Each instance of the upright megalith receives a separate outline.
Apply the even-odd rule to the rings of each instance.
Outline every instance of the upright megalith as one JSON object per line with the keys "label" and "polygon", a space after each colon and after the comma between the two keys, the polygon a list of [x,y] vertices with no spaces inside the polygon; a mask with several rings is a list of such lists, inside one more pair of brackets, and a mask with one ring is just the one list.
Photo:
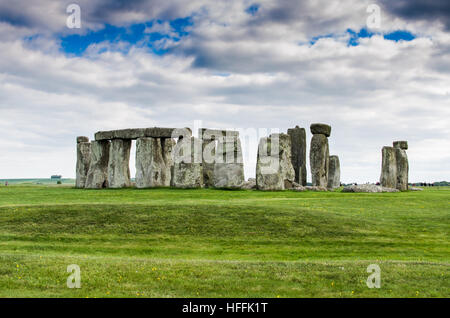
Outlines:
{"label": "upright megalith", "polygon": [[312,186],[327,187],[328,183],[329,159],[329,149],[328,138],[331,132],[331,126],[324,124],[315,123],[310,126],[310,130],[313,135],[310,146],[310,161],[312,182]]}
{"label": "upright megalith", "polygon": [[142,137],[137,139],[136,144],[136,187],[138,188],[159,187],[170,186],[171,176],[171,167],[172,163],[171,154],[173,144],[173,140],[169,138]]}
{"label": "upright megalith", "polygon": [[397,180],[396,188],[401,191],[408,191],[408,182],[409,166],[408,159],[406,151],[408,147],[407,141],[397,141],[392,143],[395,149],[396,167],[396,171],[397,175],[396,182]]}
{"label": "upright megalith", "polygon": [[396,188],[397,184],[397,168],[396,153],[395,148],[386,146],[382,148],[382,167],[381,172],[380,183],[383,187],[390,188]]}
{"label": "upright megalith", "polygon": [[238,135],[236,136],[225,136],[218,139],[214,165],[213,182],[215,188],[239,188],[245,183],[244,173],[244,169],[241,145]]}
{"label": "upright megalith", "polygon": [[306,186],[307,180],[306,157],[306,132],[304,128],[299,128],[299,125],[294,128],[290,128],[287,132],[291,139],[291,160],[293,167],[295,171],[295,182],[303,186]]}
{"label": "upright megalith", "polygon": [[291,138],[289,135],[281,133],[282,134],[271,134],[269,137],[261,138],[258,147],[256,174],[256,180],[257,188],[261,190],[282,190],[292,188],[295,181],[295,171],[292,165],[291,156]]}
{"label": "upright megalith", "polygon": [[112,139],[111,143],[109,159],[108,170],[108,180],[110,188],[118,188],[127,187],[131,186],[130,175],[129,163],[131,146],[131,139]]}
{"label": "upright megalith", "polygon": [[388,147],[386,146],[382,148],[382,164],[380,182],[383,187],[397,189],[401,191],[408,191],[408,181],[409,167],[408,158],[406,152],[408,145],[407,141],[393,141],[393,147]]}
{"label": "upright megalith", "polygon": [[88,173],[90,161],[91,145],[89,138],[83,136],[77,137],[77,151],[76,174],[76,188],[85,188],[86,178]]}
{"label": "upright megalith", "polygon": [[329,162],[328,183],[328,189],[334,189],[340,187],[340,164],[339,157],[334,155],[329,157]]}
{"label": "upright megalith", "polygon": [[245,182],[241,146],[239,138],[239,131],[199,128],[199,136],[202,141],[202,158],[203,180],[205,187],[228,188],[239,188]]}
{"label": "upright megalith", "polygon": [[110,141],[106,140],[100,141],[92,141],[91,145],[90,162],[89,169],[86,180],[85,188],[96,189],[104,188],[108,187],[108,168],[110,148]]}
{"label": "upright megalith", "polygon": [[184,137],[178,139],[178,141],[174,148],[172,157],[174,162],[173,169],[173,173],[171,185],[178,188],[198,188],[203,187],[202,155],[202,143],[200,139],[193,137]]}
{"label": "upright megalith", "polygon": [[217,139],[223,135],[222,131],[219,131],[211,129],[200,128],[198,131],[199,137],[202,141],[202,162],[203,178],[203,182],[205,187],[214,187],[214,171],[215,159],[217,144]]}

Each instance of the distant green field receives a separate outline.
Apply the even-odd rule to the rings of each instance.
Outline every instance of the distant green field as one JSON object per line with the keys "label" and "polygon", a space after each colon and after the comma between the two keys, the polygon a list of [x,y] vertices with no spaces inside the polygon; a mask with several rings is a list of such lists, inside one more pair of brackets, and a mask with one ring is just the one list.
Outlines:
{"label": "distant green field", "polygon": [[[0,179],[0,186],[4,186],[6,181],[10,185],[46,185],[57,184],[58,179],[42,178],[36,178],[32,179]],[[75,179],[65,178],[62,178],[58,180],[63,184],[70,185],[75,185]]]}
{"label": "distant green field", "polygon": [[[85,190],[63,185],[57,186],[0,186],[0,297],[7,297],[450,297],[449,271],[450,267],[450,189],[445,187],[427,189],[420,192],[392,193],[282,192],[156,189]],[[81,269],[81,289],[69,289],[66,285],[68,264],[78,264]],[[368,264],[378,264],[381,269],[381,288],[369,289],[366,285]]]}

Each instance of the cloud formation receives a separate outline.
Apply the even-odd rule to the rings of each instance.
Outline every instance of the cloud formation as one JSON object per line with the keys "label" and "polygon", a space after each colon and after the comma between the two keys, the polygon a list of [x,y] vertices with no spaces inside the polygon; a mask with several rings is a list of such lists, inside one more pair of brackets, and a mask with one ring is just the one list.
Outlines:
{"label": "cloud formation", "polygon": [[[308,128],[313,121],[332,124],[331,152],[340,156],[343,182],[377,181],[380,173],[381,147],[399,139],[408,139],[412,181],[450,180],[450,149],[448,121],[450,117],[450,35],[444,19],[413,18],[396,7],[380,2],[382,13],[381,27],[370,37],[360,37],[356,46],[349,45],[349,29],[358,31],[366,27],[368,1],[233,1],[216,3],[209,1],[132,1],[79,1],[82,12],[82,30],[71,30],[66,27],[65,2],[40,1],[38,6],[24,1],[8,2],[0,0],[0,124],[3,129],[0,141],[0,178],[27,177],[45,177],[55,173],[73,178],[75,163],[75,136],[92,135],[97,130],[146,126],[191,127],[200,119],[205,127],[220,128],[264,129],[257,137],[264,137],[270,128],[285,130],[296,125]],[[142,36],[132,41],[123,36],[87,43],[87,47],[78,57],[64,50],[61,44],[64,37],[73,34],[85,35],[104,30],[106,24],[125,29],[144,23]],[[170,21],[187,17],[192,21],[183,37],[168,42],[175,34]],[[246,177],[254,176],[254,156],[257,140],[253,140],[246,150]],[[406,30],[417,36],[410,41],[390,41],[382,35],[397,30]],[[168,52],[157,55],[151,48],[163,38],[150,38],[149,34],[170,35],[162,45]],[[257,8],[249,12],[248,8],[257,4]]]}

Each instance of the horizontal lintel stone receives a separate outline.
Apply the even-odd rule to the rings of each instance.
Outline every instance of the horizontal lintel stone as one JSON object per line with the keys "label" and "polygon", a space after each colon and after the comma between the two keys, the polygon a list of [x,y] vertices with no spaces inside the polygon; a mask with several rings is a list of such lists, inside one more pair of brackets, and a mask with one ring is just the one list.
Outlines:
{"label": "horizontal lintel stone", "polygon": [[135,139],[143,137],[164,138],[171,138],[175,128],[168,128],[153,127],[149,128],[142,128],[126,129],[106,131],[100,131],[95,134],[95,140],[99,141],[100,140],[123,139]]}
{"label": "horizontal lintel stone", "polygon": [[200,138],[201,136],[203,140],[210,140],[219,139],[219,137],[239,138],[239,131],[227,130],[210,129],[206,128],[199,128],[198,133]]}

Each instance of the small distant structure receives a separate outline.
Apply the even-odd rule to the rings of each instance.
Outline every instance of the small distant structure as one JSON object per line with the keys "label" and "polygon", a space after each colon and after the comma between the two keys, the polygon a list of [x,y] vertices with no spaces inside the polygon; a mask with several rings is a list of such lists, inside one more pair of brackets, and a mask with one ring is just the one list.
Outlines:
{"label": "small distant structure", "polygon": [[51,178],[51,180],[61,180],[62,179],[62,175],[52,175]]}

